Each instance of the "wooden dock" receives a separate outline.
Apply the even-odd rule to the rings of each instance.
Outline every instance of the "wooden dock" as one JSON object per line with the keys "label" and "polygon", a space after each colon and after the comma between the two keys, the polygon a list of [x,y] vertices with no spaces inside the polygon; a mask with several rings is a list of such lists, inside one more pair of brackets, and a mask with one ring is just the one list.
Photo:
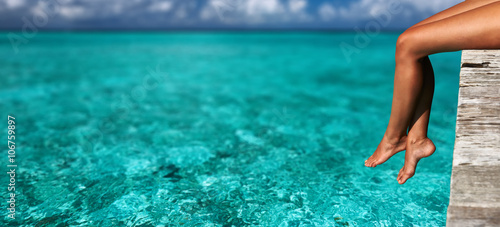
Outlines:
{"label": "wooden dock", "polygon": [[462,59],[456,128],[456,136],[454,149],[451,182],[450,201],[447,213],[447,226],[451,227],[458,226],[500,226],[500,50],[464,50],[462,54]]}

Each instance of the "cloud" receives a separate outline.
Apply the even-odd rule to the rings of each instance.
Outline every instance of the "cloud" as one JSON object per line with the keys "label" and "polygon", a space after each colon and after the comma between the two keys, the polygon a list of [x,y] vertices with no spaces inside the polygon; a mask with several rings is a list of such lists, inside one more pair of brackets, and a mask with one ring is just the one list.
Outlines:
{"label": "cloud", "polygon": [[402,2],[398,0],[389,1],[385,0],[361,0],[359,1],[352,2],[346,7],[340,7],[338,10],[340,18],[346,20],[356,20],[354,21],[364,20],[368,19],[379,14],[383,11],[388,9],[392,1],[398,3]]}
{"label": "cloud", "polygon": [[243,6],[241,7],[246,11],[246,15],[250,16],[250,17],[254,16],[256,17],[261,16],[267,14],[273,14],[282,13],[284,9],[282,5],[279,0],[247,0]]}
{"label": "cloud", "polygon": [[441,0],[439,1],[409,1],[407,2],[418,10],[418,11],[423,12],[428,11],[426,12],[434,13],[438,12],[457,4],[463,1],[459,0]]}
{"label": "cloud", "polygon": [[25,1],[23,0],[5,0],[5,5],[6,3],[7,8],[12,9],[18,8],[25,5]]}
{"label": "cloud", "polygon": [[307,6],[307,2],[304,0],[289,0],[289,8],[291,12],[295,13],[300,12],[306,8]]}
{"label": "cloud", "polygon": [[459,3],[461,0],[424,1],[404,0],[359,0],[357,1],[351,1],[350,3],[342,5],[340,4],[334,5],[325,2],[318,7],[318,16],[324,21],[330,21],[334,18],[341,21],[359,21],[368,20],[378,16],[390,10],[392,4],[398,5],[403,11],[398,15],[391,15],[395,22],[398,18],[417,19],[420,17],[424,18]]}
{"label": "cloud", "polygon": [[199,14],[199,16],[202,21],[206,21],[215,18],[217,16],[215,10],[212,5],[208,4],[206,5],[208,6],[203,7]]}
{"label": "cloud", "polygon": [[198,17],[205,21],[216,21],[222,24],[235,24],[252,25],[294,22],[311,21],[311,16],[307,14],[306,9],[308,5],[307,1],[303,0],[210,0],[200,12]]}
{"label": "cloud", "polygon": [[46,2],[55,2],[60,3],[58,9],[54,13],[46,27],[74,28],[83,27],[88,28],[97,27],[135,28],[150,27],[160,28],[179,27],[244,27],[301,27],[305,26],[322,27],[354,27],[380,14],[390,6],[391,2],[400,2],[404,12],[392,17],[391,23],[401,27],[407,26],[461,1],[461,0],[361,0],[222,0],[29,0],[0,0],[0,28],[18,28],[22,22],[19,17],[25,16],[29,18],[33,15],[46,9]]}
{"label": "cloud", "polygon": [[328,3],[325,3],[321,5],[318,10],[318,13],[322,20],[327,21],[331,20],[332,19],[336,16],[336,10],[332,5]]}
{"label": "cloud", "polygon": [[163,1],[159,2],[155,2],[150,5],[148,9],[153,12],[165,12],[170,11],[173,7],[173,3],[170,1]]}
{"label": "cloud", "polygon": [[88,16],[88,12],[84,7],[80,6],[61,6],[59,10],[59,14],[63,17],[67,18],[68,19],[73,19],[82,18]]}

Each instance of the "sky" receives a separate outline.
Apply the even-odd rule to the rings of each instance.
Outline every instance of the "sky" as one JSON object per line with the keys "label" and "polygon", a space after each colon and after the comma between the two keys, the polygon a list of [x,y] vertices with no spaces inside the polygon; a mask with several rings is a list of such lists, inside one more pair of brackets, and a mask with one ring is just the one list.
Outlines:
{"label": "sky", "polygon": [[49,29],[75,30],[82,29],[351,29],[355,27],[369,26],[378,26],[382,29],[401,29],[406,28],[438,12],[461,2],[461,0],[289,0],[0,0],[0,29],[22,29],[28,27],[35,27],[40,30]]}

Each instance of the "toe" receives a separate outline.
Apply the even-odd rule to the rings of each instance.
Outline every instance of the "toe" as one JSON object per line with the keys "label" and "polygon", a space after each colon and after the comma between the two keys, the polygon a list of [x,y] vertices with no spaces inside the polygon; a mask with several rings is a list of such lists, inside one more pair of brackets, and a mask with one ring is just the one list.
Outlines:
{"label": "toe", "polygon": [[406,166],[403,166],[400,170],[398,174],[397,181],[401,184],[405,183],[404,182],[403,179],[406,177],[404,177],[406,169],[407,169]]}
{"label": "toe", "polygon": [[399,181],[398,180],[399,184],[404,184],[407,180],[408,179],[404,177],[406,176],[402,176],[400,180]]}
{"label": "toe", "polygon": [[405,182],[404,177],[402,173],[398,179],[398,183],[400,184],[404,184],[404,180]]}
{"label": "toe", "polygon": [[375,158],[371,157],[367,160],[367,166],[370,167],[374,167],[376,166],[375,162],[376,162]]}
{"label": "toe", "polygon": [[403,171],[402,176],[400,180],[401,181],[400,184],[403,184],[410,178],[414,175],[414,171],[412,170],[405,170],[407,171]]}

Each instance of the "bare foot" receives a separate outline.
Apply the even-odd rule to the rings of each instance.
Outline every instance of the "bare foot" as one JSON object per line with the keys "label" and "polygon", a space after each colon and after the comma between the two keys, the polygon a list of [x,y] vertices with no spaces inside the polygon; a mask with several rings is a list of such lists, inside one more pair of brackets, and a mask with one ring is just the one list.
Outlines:
{"label": "bare foot", "polygon": [[383,163],[386,161],[395,154],[406,149],[406,144],[407,136],[403,136],[402,138],[398,139],[395,141],[390,141],[384,134],[384,136],[373,155],[366,160],[365,162],[365,166],[370,167],[374,167]]}
{"label": "bare foot", "polygon": [[406,147],[405,162],[403,167],[400,171],[398,175],[397,180],[399,184],[403,184],[410,178],[415,174],[417,164],[421,158],[427,157],[433,154],[436,148],[432,141],[428,138],[424,138],[416,141],[408,140]]}

